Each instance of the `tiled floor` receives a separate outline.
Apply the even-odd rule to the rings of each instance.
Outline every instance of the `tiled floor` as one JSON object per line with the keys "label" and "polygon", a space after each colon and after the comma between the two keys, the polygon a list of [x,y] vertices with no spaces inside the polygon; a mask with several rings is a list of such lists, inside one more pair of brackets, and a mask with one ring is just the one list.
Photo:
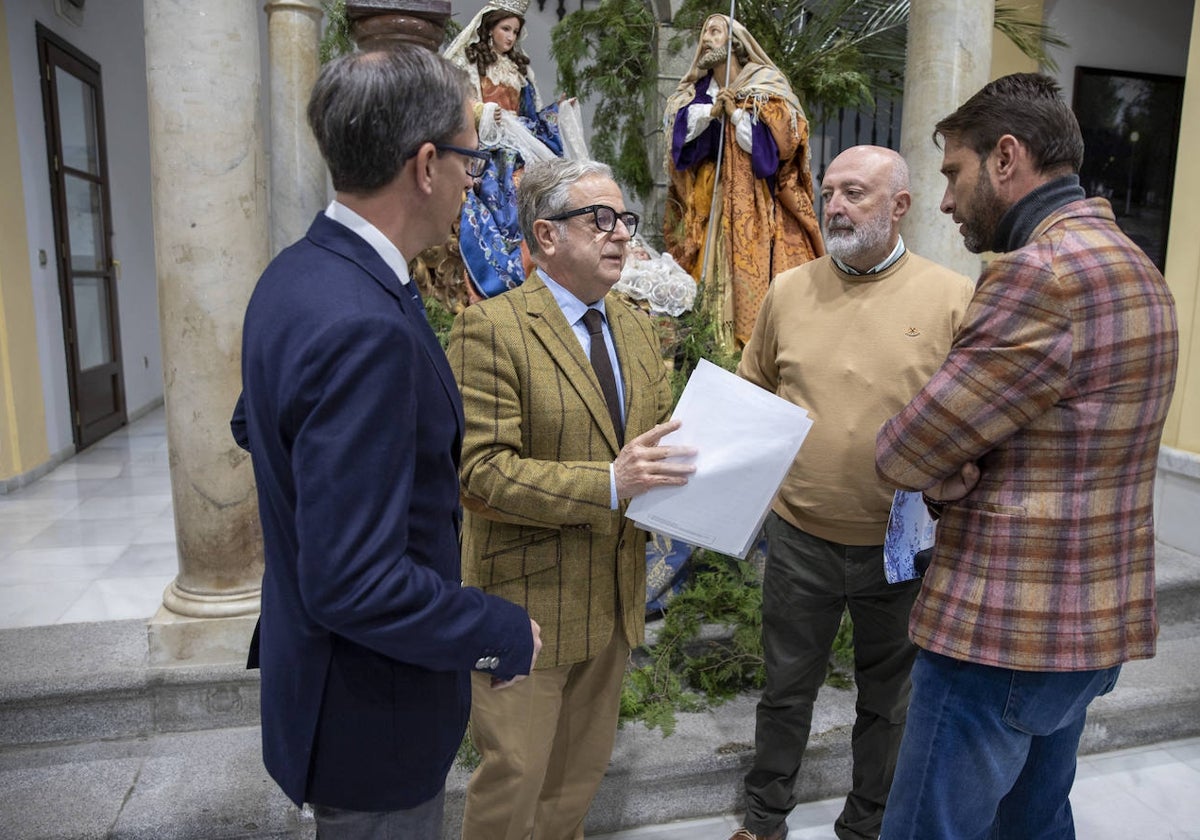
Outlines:
{"label": "tiled floor", "polygon": [[161,603],[163,590],[178,572],[167,450],[164,410],[159,408],[68,460],[37,481],[0,496],[0,627],[40,626],[50,624],[152,617]]}
{"label": "tiled floor", "polygon": [[[0,628],[49,624],[151,617],[161,604],[163,590],[177,572],[164,413],[161,407],[69,460],[39,480],[0,497]],[[1200,840],[1200,738],[1082,758],[1072,798],[1079,840]],[[592,838],[596,840],[725,840],[738,825],[735,816],[646,827]],[[789,840],[833,840],[832,824],[841,806],[840,799],[802,804],[791,816]]]}

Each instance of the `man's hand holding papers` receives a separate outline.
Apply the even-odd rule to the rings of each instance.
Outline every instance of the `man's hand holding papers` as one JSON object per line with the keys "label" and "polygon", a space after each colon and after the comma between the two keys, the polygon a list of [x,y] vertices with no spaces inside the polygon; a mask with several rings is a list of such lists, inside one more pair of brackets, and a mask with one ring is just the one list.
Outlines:
{"label": "man's hand holding papers", "polygon": [[686,386],[670,422],[682,424],[661,438],[660,445],[673,450],[684,445],[695,450],[694,471],[685,485],[667,487],[664,481],[632,501],[626,515],[644,528],[731,556],[744,558],[756,540],[771,503],[812,424],[806,410],[768,392],[707,361],[701,360]]}

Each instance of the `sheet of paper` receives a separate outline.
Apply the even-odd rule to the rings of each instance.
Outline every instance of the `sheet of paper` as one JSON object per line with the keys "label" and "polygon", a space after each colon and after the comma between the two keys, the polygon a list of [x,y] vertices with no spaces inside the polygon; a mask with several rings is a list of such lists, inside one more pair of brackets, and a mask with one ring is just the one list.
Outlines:
{"label": "sheet of paper", "polygon": [[701,360],[685,387],[672,418],[682,420],[681,428],[663,438],[663,443],[693,446],[699,451],[694,460],[697,468],[685,486],[654,489],[632,499],[626,515],[646,529],[727,555],[744,558],[755,543],[772,502],[812,424],[806,410],[756,386],[705,360]]}
{"label": "sheet of paper", "polygon": [[885,536],[884,551],[885,577],[890,584],[913,579],[919,576],[914,560],[918,552],[934,545],[936,523],[931,517],[920,493],[896,490],[894,496]]}

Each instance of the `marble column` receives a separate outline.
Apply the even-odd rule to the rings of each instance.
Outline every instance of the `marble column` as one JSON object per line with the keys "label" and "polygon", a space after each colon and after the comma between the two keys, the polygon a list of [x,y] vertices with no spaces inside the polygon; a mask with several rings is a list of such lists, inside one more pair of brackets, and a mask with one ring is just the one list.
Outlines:
{"label": "marble column", "polygon": [[150,660],[155,664],[243,659],[258,610],[262,570],[261,539],[250,459],[232,441],[228,422],[240,389],[240,342],[242,321],[250,290],[268,260],[267,202],[260,94],[259,7],[244,0],[145,0],[145,35],[151,150],[152,194],[168,442],[180,573],[165,591],[163,605],[149,627]]}
{"label": "marble column", "polygon": [[317,213],[328,203],[326,168],[307,122],[306,109],[310,93],[319,71],[319,50],[322,10],[318,0],[271,0],[264,5],[268,17],[270,96],[270,184],[271,253],[275,254],[303,236]]}
{"label": "marble column", "polygon": [[942,153],[930,138],[935,124],[949,114],[989,81],[995,0],[911,0],[909,21],[903,121],[901,132],[901,151],[909,164],[914,205],[904,219],[902,231],[906,243],[915,252],[974,278],[980,273],[980,257],[966,251],[956,225],[938,209],[947,184],[940,172]]}

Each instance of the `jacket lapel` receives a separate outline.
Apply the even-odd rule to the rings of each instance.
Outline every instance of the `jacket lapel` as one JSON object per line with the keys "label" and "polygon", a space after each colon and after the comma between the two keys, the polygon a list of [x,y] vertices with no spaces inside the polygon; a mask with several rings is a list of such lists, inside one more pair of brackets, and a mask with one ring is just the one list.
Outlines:
{"label": "jacket lapel", "polygon": [[435,370],[454,409],[460,440],[465,425],[459,392],[443,350],[420,304],[413,297],[408,288],[369,243],[343,225],[330,219],[320,211],[310,227],[307,236],[314,244],[331,251],[354,263],[395,299],[404,315],[415,322],[415,328],[421,339],[422,347]]}
{"label": "jacket lapel", "polygon": [[[574,389],[593,417],[594,422],[615,454],[620,448],[600,385],[589,359],[550,291],[535,272],[520,288],[524,293],[532,334],[545,348],[547,356],[557,369],[559,378]],[[628,378],[618,342],[618,353],[628,405]],[[614,331],[614,342],[618,336]]]}

